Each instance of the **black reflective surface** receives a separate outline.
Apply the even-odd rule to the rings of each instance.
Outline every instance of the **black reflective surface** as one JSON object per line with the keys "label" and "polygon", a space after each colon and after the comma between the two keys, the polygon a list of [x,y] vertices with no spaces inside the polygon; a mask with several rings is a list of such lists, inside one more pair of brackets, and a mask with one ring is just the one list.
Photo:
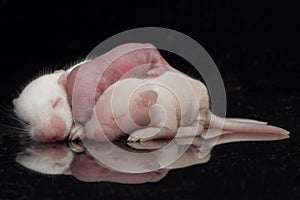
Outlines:
{"label": "black reflective surface", "polygon": [[[152,199],[197,199],[201,198],[224,199],[299,199],[300,186],[298,182],[300,177],[299,97],[299,34],[297,6],[288,4],[248,3],[210,2],[197,5],[183,1],[176,2],[171,1],[146,3],[143,7],[139,1],[133,4],[125,2],[108,5],[84,4],[46,4],[42,3],[29,5],[25,1],[21,4],[11,1],[1,1],[1,67],[8,70],[1,73],[1,126],[0,147],[1,199]],[[9,118],[10,114],[7,110],[22,85],[45,69],[58,69],[84,57],[100,42],[112,35],[124,30],[142,26],[159,26],[174,29],[186,34],[198,41],[209,53],[218,66],[223,78],[227,94],[227,115],[231,117],[244,117],[264,120],[284,128],[290,131],[290,138],[286,140],[263,142],[243,142],[227,144],[214,147],[209,162],[180,169],[172,170],[158,182],[138,184],[122,184],[110,182],[96,182],[90,183],[79,181],[74,177],[66,175],[46,175],[27,169],[15,161],[17,153],[24,151],[27,147],[18,135],[18,131],[7,126],[17,126],[16,122]],[[194,71],[186,68],[184,63],[177,59],[166,55],[166,61],[194,77]]]}

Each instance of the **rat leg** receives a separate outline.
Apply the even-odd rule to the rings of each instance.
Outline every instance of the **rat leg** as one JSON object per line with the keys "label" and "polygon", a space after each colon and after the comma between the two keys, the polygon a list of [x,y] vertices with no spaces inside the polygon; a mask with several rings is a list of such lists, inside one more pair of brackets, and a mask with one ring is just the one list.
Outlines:
{"label": "rat leg", "polygon": [[130,135],[127,140],[129,142],[143,142],[151,140],[162,139],[166,139],[173,138],[175,134],[175,133],[170,130],[169,128],[165,127],[161,128],[153,127],[146,127],[148,128],[140,129],[139,129],[130,134]]}

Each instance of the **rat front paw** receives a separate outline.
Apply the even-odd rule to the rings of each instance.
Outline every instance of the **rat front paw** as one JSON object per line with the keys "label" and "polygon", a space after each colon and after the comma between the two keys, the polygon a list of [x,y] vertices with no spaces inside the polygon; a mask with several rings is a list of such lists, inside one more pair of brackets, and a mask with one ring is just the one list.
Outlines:
{"label": "rat front paw", "polygon": [[82,125],[78,123],[76,123],[72,125],[68,138],[69,141],[79,140],[82,136],[83,138],[84,133],[83,135],[84,130]]}
{"label": "rat front paw", "polygon": [[150,138],[139,137],[133,136],[129,136],[127,140],[127,142],[145,142],[151,140]]}

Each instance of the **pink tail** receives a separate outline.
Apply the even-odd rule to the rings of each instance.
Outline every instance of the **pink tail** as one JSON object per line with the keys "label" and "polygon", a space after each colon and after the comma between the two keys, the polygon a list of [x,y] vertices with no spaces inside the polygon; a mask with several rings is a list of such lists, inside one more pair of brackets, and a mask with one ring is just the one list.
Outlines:
{"label": "pink tail", "polygon": [[225,132],[227,131],[229,132],[250,133],[271,133],[275,134],[288,135],[289,133],[288,131],[278,127],[265,124],[264,122],[254,121],[256,120],[240,119],[225,119],[217,116],[212,113],[210,115],[211,118],[209,123],[209,127],[221,130]]}

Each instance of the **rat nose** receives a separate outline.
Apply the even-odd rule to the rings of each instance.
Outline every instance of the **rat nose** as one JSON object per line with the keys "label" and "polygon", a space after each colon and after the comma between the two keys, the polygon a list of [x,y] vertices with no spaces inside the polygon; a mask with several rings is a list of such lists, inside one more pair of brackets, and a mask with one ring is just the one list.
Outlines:
{"label": "rat nose", "polygon": [[39,141],[46,142],[50,142],[61,141],[65,138],[61,136],[63,135],[58,133],[58,132],[47,129],[48,130],[39,130],[35,132],[36,136],[37,137]]}
{"label": "rat nose", "polygon": [[62,118],[63,117],[61,117],[57,115],[52,115],[50,121],[50,125],[53,130],[51,131],[55,134],[52,135],[60,135],[64,136],[65,133],[67,128],[66,125],[66,124]]}
{"label": "rat nose", "polygon": [[40,141],[47,142],[59,141],[64,140],[64,139],[66,136],[66,128],[67,130],[66,124],[60,116],[56,115],[51,115],[50,122],[50,124],[45,127],[42,127],[35,131],[35,133],[37,137]]}

